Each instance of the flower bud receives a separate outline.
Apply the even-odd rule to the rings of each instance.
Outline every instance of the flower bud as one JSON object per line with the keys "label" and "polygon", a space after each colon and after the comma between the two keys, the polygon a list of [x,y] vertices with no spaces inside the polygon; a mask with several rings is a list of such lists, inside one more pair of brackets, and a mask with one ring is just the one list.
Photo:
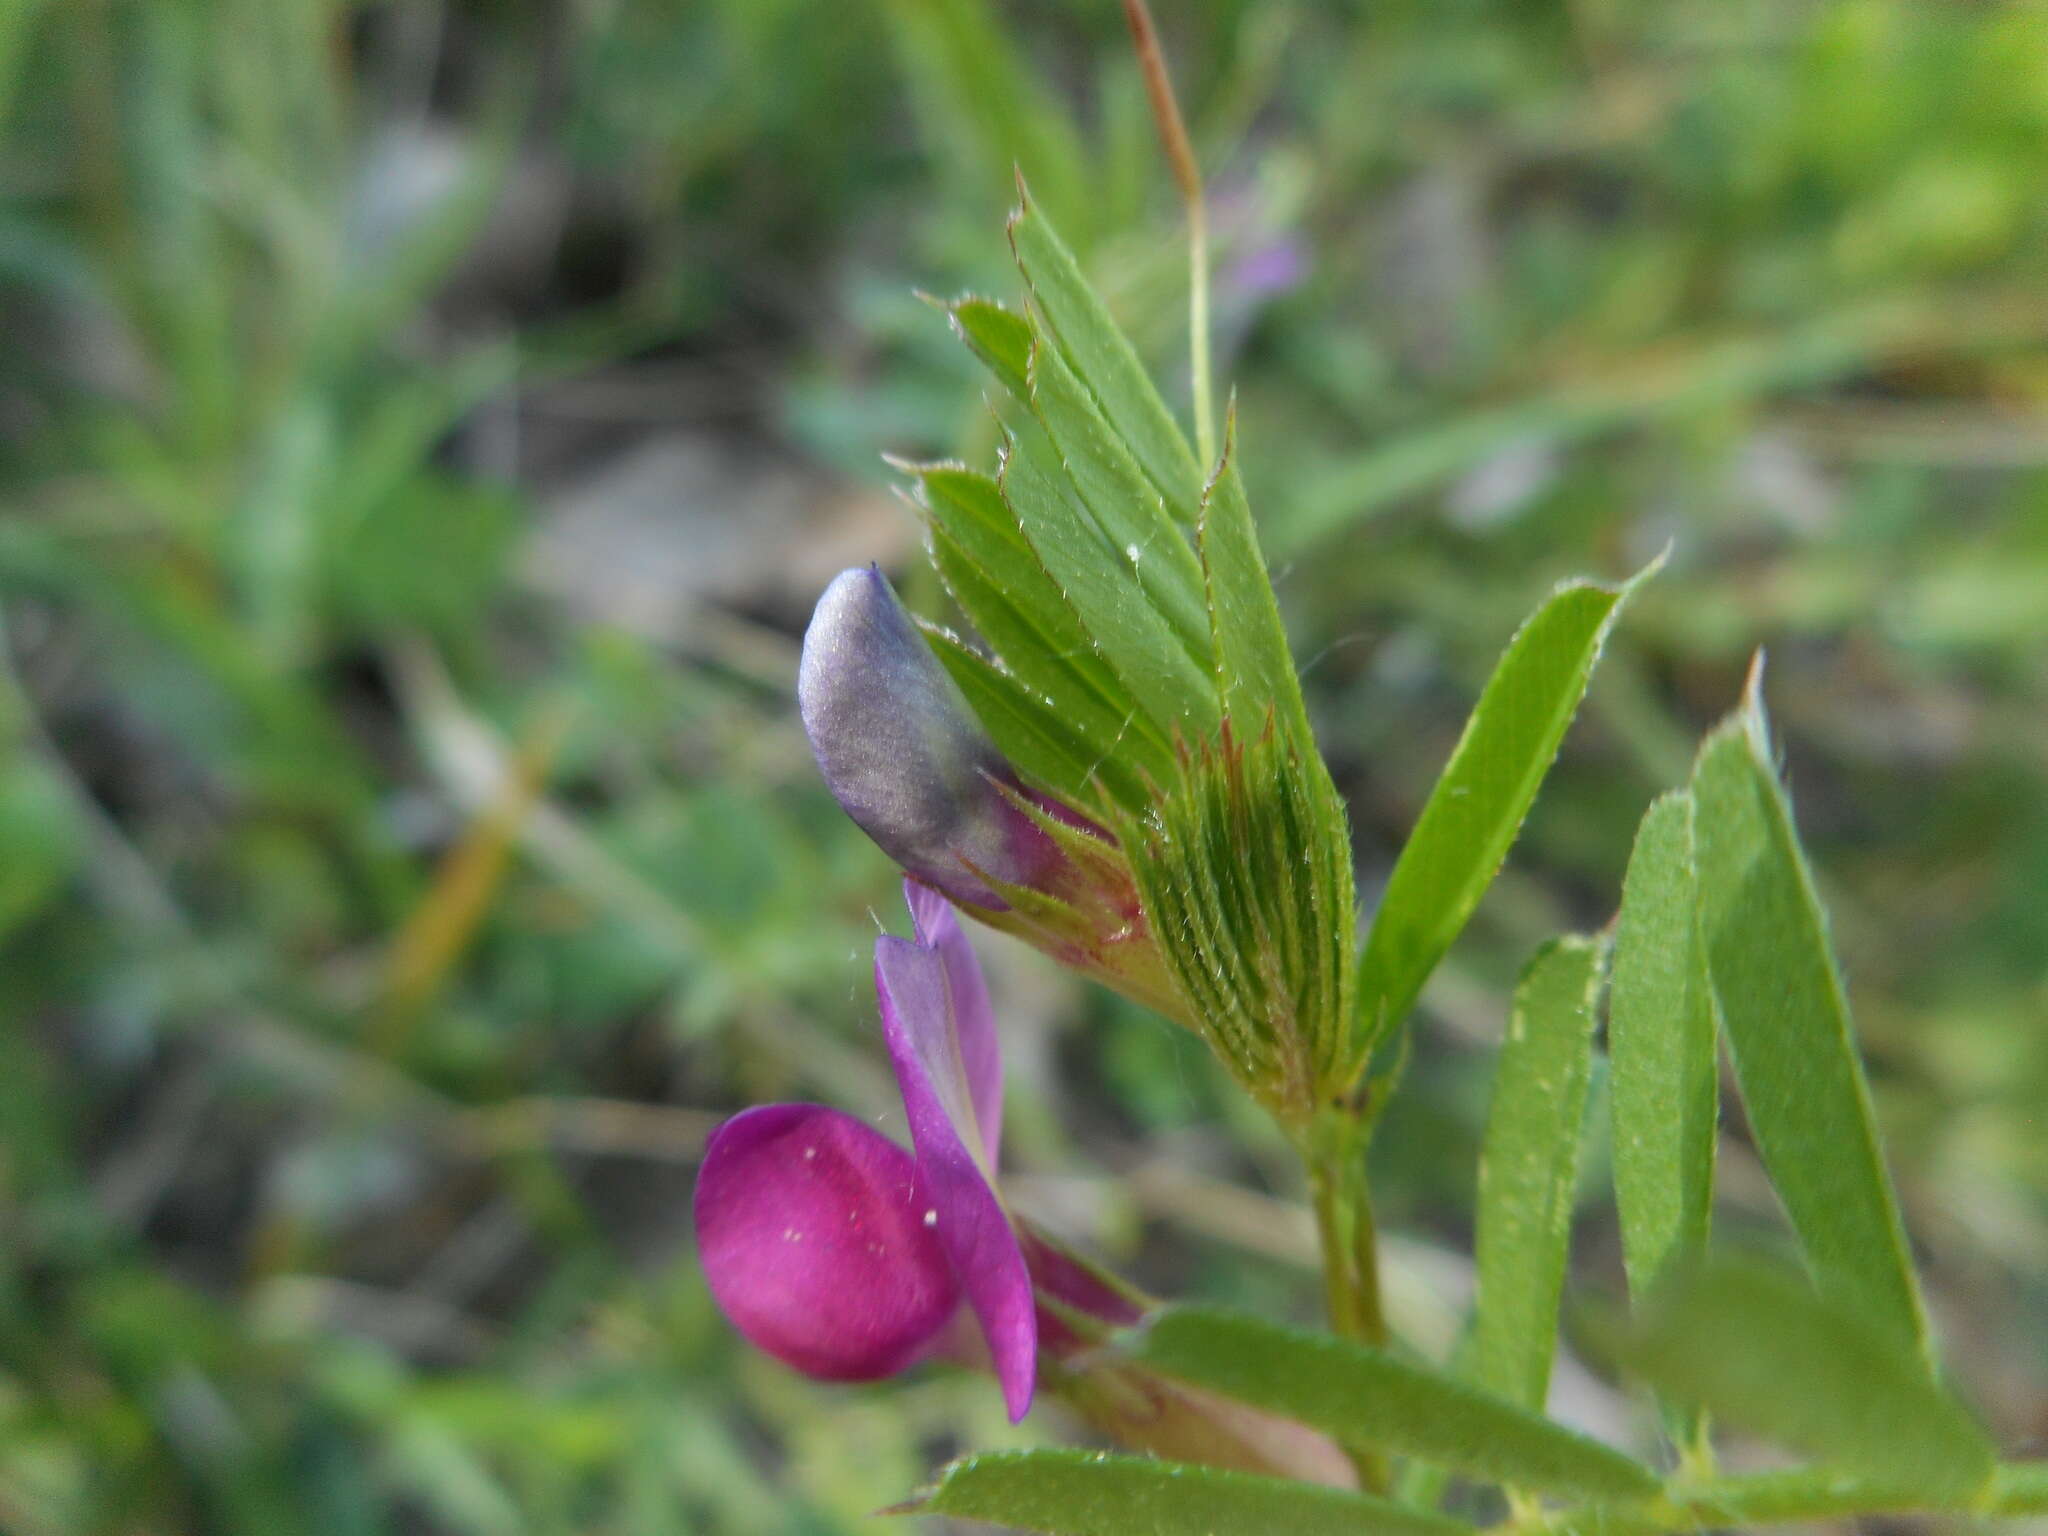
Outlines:
{"label": "flower bud", "polygon": [[975,719],[968,704],[878,569],[872,566],[844,571],[823,593],[805,637],[798,680],[798,707],[826,784],[855,822],[908,873],[965,904],[999,910],[1007,905],[989,881],[1030,886],[1060,857],[1050,839],[1002,791],[1022,789],[1016,774]]}
{"label": "flower bud", "polygon": [[911,1154],[844,1112],[813,1105],[775,1104],[748,1110],[719,1127],[707,1148],[696,1189],[694,1214],[702,1266],[718,1305],[752,1344],[810,1376],[832,1381],[874,1381],[899,1372],[927,1353],[958,1307],[961,1291],[944,1247],[928,1224]]}

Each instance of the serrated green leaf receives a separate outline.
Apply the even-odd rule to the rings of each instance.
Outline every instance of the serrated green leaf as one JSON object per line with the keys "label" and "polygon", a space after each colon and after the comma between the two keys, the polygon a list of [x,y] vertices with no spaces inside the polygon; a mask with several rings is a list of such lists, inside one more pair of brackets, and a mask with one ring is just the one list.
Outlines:
{"label": "serrated green leaf", "polygon": [[1097,526],[1069,497],[1058,461],[1046,462],[1049,446],[1020,433],[1005,458],[999,484],[1021,527],[1042,563],[1085,626],[1103,660],[1164,736],[1196,741],[1212,738],[1219,719],[1212,679],[1153,605],[1123,552],[1110,546]]}
{"label": "serrated green leaf", "polygon": [[1183,527],[1169,513],[1166,504],[1056,347],[1047,346],[1042,335],[1033,350],[1029,375],[1032,408],[1057,450],[1068,482],[1116,557],[1128,566],[1153,608],[1162,615],[1191,656],[1206,660],[1210,645],[1201,569]]}
{"label": "serrated green leaf", "polygon": [[1360,965],[1358,1057],[1406,1016],[1427,978],[1465,923],[1507,854],[1580,702],[1607,635],[1628,595],[1661,566],[1661,559],[1619,589],[1576,581],[1561,588],[1521,627],[1497,665],[1395,866],[1369,933]]}
{"label": "serrated green leaf", "polygon": [[1342,1440],[1431,1461],[1471,1477],[1525,1489],[1595,1498],[1647,1497],[1660,1486],[1652,1472],[1614,1450],[1476,1388],[1347,1339],[1286,1329],[1252,1317],[1192,1308],[1173,1308],[1118,1341],[1127,1353],[1153,1370],[1325,1431]]}
{"label": "serrated green leaf", "polygon": [[1384,1500],[1286,1480],[1141,1458],[1068,1450],[1039,1450],[985,1455],[954,1463],[935,1484],[897,1512],[950,1515],[1053,1536],[1308,1536],[1451,1536],[1473,1529],[1446,1517],[1401,1508]]}
{"label": "serrated green leaf", "polygon": [[1630,1292],[1640,1304],[1676,1258],[1703,1251],[1709,1231],[1718,1100],[1713,1005],[1697,923],[1691,796],[1679,790],[1656,799],[1642,820],[1626,875],[1615,938],[1609,1008],[1614,1177]]}
{"label": "serrated green leaf", "polygon": [[1926,1350],[1924,1314],[1894,1193],[1883,1163],[1874,1117],[1824,919],[1769,752],[1766,723],[1754,678],[1745,706],[1707,738],[1692,783],[1702,931],[1713,985],[1754,1137],[1816,1279],[1917,1353]]}
{"label": "serrated green leaf", "polygon": [[1219,696],[1224,710],[1245,731],[1258,729],[1270,707],[1283,730],[1308,750],[1311,735],[1284,628],[1235,459],[1235,410],[1226,422],[1222,467],[1204,494],[1197,530],[1197,552],[1205,583]]}
{"label": "serrated green leaf", "polygon": [[1479,1167],[1476,1245],[1478,1284],[1471,1369],[1474,1381],[1514,1403],[1540,1411],[1544,1405],[1555,1348],[1589,1082],[1597,998],[1605,962],[1598,941],[1572,935],[1545,946],[1526,968],[1514,995],[1508,1031],[1500,1055]]}
{"label": "serrated green leaf", "polygon": [[1027,198],[1009,224],[1013,249],[1043,325],[1116,434],[1125,442],[1177,521],[1190,525],[1195,518],[1204,472],[1138,357],[1042,211]]}
{"label": "serrated green leaf", "polygon": [[1966,1411],[1928,1377],[1918,1352],[1902,1349],[1891,1329],[1846,1305],[1830,1301],[1790,1271],[1751,1260],[1722,1260],[1703,1270],[1682,1274],[1668,1287],[1627,1350],[1631,1360],[1650,1382],[1676,1397],[1701,1403],[1722,1419],[1839,1466],[1869,1475],[1894,1491],[1912,1490],[1938,1505],[1984,1488],[1995,1464],[1992,1448]]}
{"label": "serrated green leaf", "polygon": [[1028,375],[1033,338],[1029,321],[997,302],[969,296],[946,307],[957,332],[975,354],[1021,404],[1029,401]]}
{"label": "serrated green leaf", "polygon": [[955,466],[929,466],[918,470],[935,560],[943,581],[975,629],[1019,684],[1038,699],[1037,710],[1051,716],[1044,729],[1079,739],[1089,760],[1114,756],[1123,770],[1117,787],[1128,787],[1140,771],[1162,779],[1174,766],[1168,742],[1099,655],[1090,634],[1017,525],[1016,517],[993,478]]}
{"label": "serrated green leaf", "polygon": [[[1015,676],[946,629],[921,624],[928,642],[1006,758],[1027,776],[1071,802],[1089,805],[1095,800],[1097,771],[1109,774],[1117,771],[1069,732],[1062,730],[1056,716],[1047,712]],[[1135,792],[1135,785],[1125,785],[1127,792]]]}

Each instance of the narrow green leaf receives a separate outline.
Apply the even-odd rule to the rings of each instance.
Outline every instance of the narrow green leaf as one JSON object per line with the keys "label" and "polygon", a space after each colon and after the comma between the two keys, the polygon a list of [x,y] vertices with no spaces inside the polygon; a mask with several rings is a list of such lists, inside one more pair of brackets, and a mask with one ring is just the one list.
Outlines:
{"label": "narrow green leaf", "polygon": [[1118,559],[1126,564],[1154,609],[1164,616],[1190,655],[1207,659],[1209,636],[1201,570],[1183,527],[1176,521],[1153,486],[1057,348],[1046,345],[1042,337],[1032,354],[1029,376],[1032,408],[1056,447],[1068,481]]}
{"label": "narrow green leaf", "polygon": [[1990,1502],[1995,1513],[2048,1515],[2048,1460],[2001,1464],[1994,1472]]}
{"label": "narrow green leaf", "polygon": [[1162,779],[1174,766],[1169,744],[1100,655],[1086,627],[1019,527],[1016,516],[993,478],[958,466],[936,465],[917,468],[935,563],[945,584],[970,622],[1028,695],[1036,695],[1039,711],[1053,716],[1047,727],[1080,740],[1090,760],[1115,755],[1126,766]]}
{"label": "narrow green leaf", "polygon": [[1320,539],[1433,487],[1513,444],[1541,443],[1563,450],[1628,425],[1665,419],[1790,389],[1807,388],[1868,368],[1873,360],[1919,344],[1941,324],[1918,297],[1904,302],[1888,299],[1825,315],[1807,326],[1710,341],[1682,354],[1666,348],[1611,377],[1543,388],[1532,398],[1478,408],[1401,434],[1298,484],[1273,529],[1273,548],[1290,558]]}
{"label": "narrow green leaf", "polygon": [[970,296],[946,306],[956,331],[978,357],[1021,404],[1029,399],[1028,375],[1033,338],[1029,321],[997,302]]}
{"label": "narrow green leaf", "polygon": [[987,208],[1008,195],[1015,166],[1029,167],[1047,204],[1069,223],[1079,245],[1100,223],[1100,201],[1093,154],[1084,142],[1068,98],[1034,64],[1017,27],[986,0],[893,0],[882,8],[892,24],[910,104],[919,121],[919,142],[930,148],[955,185],[940,196],[947,207]]}
{"label": "narrow green leaf", "polygon": [[1707,739],[1693,777],[1701,922],[1712,981],[1755,1140],[1819,1285],[1865,1313],[1908,1349],[1926,1350],[1924,1315],[1897,1205],[1882,1159],[1870,1100],[1822,913],[1770,755],[1756,674],[1744,707]]}
{"label": "narrow green leaf", "polygon": [[1605,959],[1598,941],[1572,935],[1543,947],[1525,970],[1514,995],[1508,1031],[1500,1054],[1479,1168],[1476,1246],[1478,1278],[1471,1374],[1480,1385],[1524,1407],[1541,1411],[1546,1398],[1556,1340],[1589,1082],[1597,997]]}
{"label": "narrow green leaf", "polygon": [[2021,1462],[1995,1467],[1988,1485],[1958,1498],[1932,1498],[1927,1490],[1904,1487],[1891,1477],[1859,1475],[1833,1466],[1714,1477],[1674,1484],[1656,1504],[1552,1511],[1545,1529],[1611,1536],[1664,1536],[1673,1531],[1736,1530],[1793,1523],[1809,1528],[1859,1528],[1891,1524],[1873,1517],[1952,1513],[1973,1516],[1976,1523],[1955,1528],[1943,1521],[1932,1528],[1982,1529],[1985,1519],[2048,1514],[2048,1464]]}
{"label": "narrow green leaf", "polygon": [[1676,1397],[1701,1403],[1723,1420],[1882,1482],[1887,1489],[1919,1493],[1936,1505],[1977,1492],[1991,1478],[1994,1451],[1967,1412],[1929,1378],[1917,1352],[1903,1349],[1891,1330],[1847,1306],[1829,1300],[1792,1272],[1750,1260],[1721,1260],[1705,1270],[1682,1274],[1666,1289],[1628,1350],[1632,1361],[1652,1383]]}
{"label": "narrow green leaf", "polygon": [[1647,1469],[1613,1450],[1495,1396],[1380,1351],[1329,1335],[1299,1332],[1243,1315],[1175,1307],[1119,1341],[1134,1359],[1161,1373],[1326,1431],[1337,1438],[1440,1464],[1464,1475],[1530,1490],[1597,1498],[1644,1497],[1656,1492],[1659,1480]]}
{"label": "narrow green leaf", "polygon": [[1224,710],[1245,730],[1259,729],[1269,707],[1275,712],[1283,730],[1305,748],[1310,744],[1310,731],[1283,624],[1235,460],[1235,407],[1226,420],[1222,465],[1204,495],[1197,530],[1197,551],[1205,583],[1219,696]]}
{"label": "narrow green leaf", "polygon": [[1063,726],[1007,669],[976,651],[952,632],[936,626],[922,625],[930,645],[1004,755],[1027,776],[1071,802],[1086,805],[1095,801],[1097,778],[1117,786],[1113,793],[1119,800],[1142,793],[1139,786],[1119,764],[1096,753]]}
{"label": "narrow green leaf", "polygon": [[1498,871],[1559,748],[1615,619],[1629,594],[1661,566],[1661,558],[1619,589],[1579,581],[1562,587],[1522,626],[1498,663],[1393,870],[1361,958],[1359,997],[1360,1056],[1408,1014],[1423,985]]}
{"label": "narrow green leaf", "polygon": [[1042,438],[1020,433],[1004,460],[999,485],[1038,558],[1082,621],[1097,650],[1131,696],[1169,740],[1176,729],[1186,741],[1206,740],[1214,735],[1219,717],[1212,678],[1152,603],[1122,551],[1111,547],[1091,518],[1070,497],[1057,461],[1048,462],[1051,446]]}
{"label": "narrow green leaf", "polygon": [[1013,251],[1030,291],[1036,314],[1113,429],[1124,440],[1175,518],[1184,525],[1194,522],[1204,472],[1137,355],[1042,212],[1026,195],[1009,225]]}
{"label": "narrow green leaf", "polygon": [[1643,819],[1626,874],[1614,946],[1609,1012],[1614,1175],[1629,1288],[1640,1305],[1675,1259],[1703,1251],[1709,1231],[1718,1100],[1713,1005],[1696,915],[1691,796],[1681,791],[1657,798]]}
{"label": "narrow green leaf", "polygon": [[1299,1482],[1142,1458],[1067,1450],[1042,1450],[990,1454],[953,1463],[932,1486],[892,1513],[940,1514],[987,1521],[1048,1536],[1320,1536],[1455,1536],[1472,1528],[1445,1517],[1405,1509],[1383,1500]]}

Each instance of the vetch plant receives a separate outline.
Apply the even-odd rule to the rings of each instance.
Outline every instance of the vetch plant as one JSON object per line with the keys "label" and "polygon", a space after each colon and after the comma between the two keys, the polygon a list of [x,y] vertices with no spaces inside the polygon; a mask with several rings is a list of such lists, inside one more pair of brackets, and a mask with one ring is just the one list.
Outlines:
{"label": "vetch plant", "polygon": [[[1443,1510],[1452,1478],[1515,1532],[1683,1530],[1912,1510],[1990,1516],[2048,1512],[2048,1465],[2005,1462],[1941,1376],[1821,911],[1772,755],[1758,667],[1742,705],[1704,743],[1689,780],[1648,808],[1608,930],[1559,938],[1533,958],[1513,994],[1478,1171],[1475,1315],[1453,1368],[1426,1367],[1388,1336],[1364,1152],[1400,1068],[1397,1041],[1424,986],[1507,855],[1636,583],[1571,582],[1549,595],[1511,639],[1399,857],[1361,945],[1345,812],[1315,743],[1239,472],[1233,422],[1211,444],[1201,190],[1141,4],[1128,5],[1164,136],[1191,212],[1194,448],[1042,211],[1025,195],[1008,231],[1024,287],[1021,307],[969,296],[943,308],[1003,391],[996,465],[902,464],[936,569],[966,629],[913,618],[877,569],[848,570],[824,593],[806,638],[798,688],[803,721],[826,781],[849,815],[904,869],[914,937],[878,939],[874,975],[913,1148],[825,1107],[778,1105],[743,1112],[713,1138],[697,1190],[698,1237],[714,1293],[741,1332],[800,1371],[869,1380],[939,1355],[992,1369],[1013,1418],[1048,1390],[1136,1455],[1039,1451],[967,1458],[904,1507],[1077,1536],[1471,1530]],[[1000,1194],[1000,1032],[957,913],[1026,941],[1199,1035],[1299,1152],[1323,1251],[1330,1333],[1151,1301],[1033,1229]],[[1603,1080],[1612,1103],[1614,1183],[1630,1292],[1627,1320],[1600,1332],[1610,1363],[1656,1395],[1665,1445],[1604,1446],[1545,1418],[1589,1099]],[[1710,1228],[1723,1043],[1798,1262],[1720,1250]],[[1716,1469],[1719,1425],[1801,1458],[1782,1472],[1729,1476]]]}

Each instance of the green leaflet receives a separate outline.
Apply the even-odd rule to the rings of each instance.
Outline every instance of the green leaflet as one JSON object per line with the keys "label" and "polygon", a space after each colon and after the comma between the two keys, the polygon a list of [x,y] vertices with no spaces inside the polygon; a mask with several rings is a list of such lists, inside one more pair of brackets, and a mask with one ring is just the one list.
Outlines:
{"label": "green leaflet", "polygon": [[1136,1457],[1068,1450],[1043,1450],[991,1454],[962,1460],[947,1468],[935,1484],[892,1513],[945,1514],[1053,1536],[1317,1536],[1455,1536],[1472,1528],[1444,1517],[1405,1509],[1383,1500],[1292,1481]]}
{"label": "green leaflet", "polygon": [[1692,783],[1702,930],[1714,989],[1755,1139],[1818,1283],[1887,1331],[1899,1346],[1920,1354],[1926,1350],[1924,1315],[1896,1203],[1883,1163],[1869,1097],[1821,911],[1770,756],[1758,674],[1753,673],[1746,704],[1706,739]]}
{"label": "green leaflet", "polygon": [[1004,755],[1024,774],[1078,805],[1089,805],[1095,802],[1098,785],[1118,797],[1139,795],[1141,790],[1116,761],[1102,757],[1050,715],[1011,672],[942,628],[921,623],[926,639]]}
{"label": "green leaflet", "polygon": [[[1227,710],[1242,741],[1256,738],[1271,714],[1298,751],[1312,752],[1305,711],[1240,479],[1228,458],[1210,488],[1140,363],[1041,211],[1027,204],[1012,221],[1012,242],[1033,298],[1028,316],[972,296],[944,306],[956,331],[1022,404],[996,481],[950,465],[919,469],[936,562],[966,616],[1026,692],[1039,694],[1062,731],[1101,753],[1118,752],[1136,772],[1163,786],[1175,778],[1174,743],[1211,744]],[[1331,793],[1316,818],[1325,837],[1343,837],[1342,812]]]}
{"label": "green leaflet", "polygon": [[1131,696],[1169,740],[1176,731],[1187,741],[1211,738],[1219,719],[1212,681],[1168,619],[1156,609],[1124,551],[1112,545],[1072,495],[1062,465],[1045,442],[1023,433],[1011,444],[999,481],[1018,523],[1046,569],[1081,620],[1098,651]]}
{"label": "green leaflet", "polygon": [[1643,818],[1625,878],[1614,947],[1608,1010],[1615,1183],[1630,1293],[1641,1304],[1675,1260],[1704,1250],[1709,1230],[1718,1099],[1713,1003],[1696,916],[1692,798],[1682,791],[1657,798]]}
{"label": "green leaflet", "polygon": [[1034,338],[1028,321],[997,302],[969,296],[946,306],[957,334],[1020,403],[1029,401],[1028,375]]}
{"label": "green leaflet", "polygon": [[1293,736],[1307,751],[1313,740],[1285,632],[1236,463],[1234,406],[1226,418],[1223,457],[1218,473],[1204,493],[1197,529],[1197,551],[1205,589],[1218,692],[1224,710],[1245,733],[1258,729],[1268,708],[1274,709],[1281,731]]}
{"label": "green leaflet", "polygon": [[1031,294],[1035,313],[1114,431],[1124,440],[1177,522],[1193,523],[1204,472],[1132,347],[1080,271],[1077,261],[1020,185],[1021,206],[1010,222],[1011,245]]}
{"label": "green leaflet", "polygon": [[1652,1496],[1660,1485],[1652,1472],[1627,1457],[1500,1398],[1386,1353],[1329,1335],[1299,1332],[1239,1314],[1173,1307],[1119,1341],[1132,1358],[1161,1373],[1323,1430],[1348,1443],[1369,1445],[1432,1462],[1467,1476],[1525,1489],[1591,1498]]}
{"label": "green leaflet", "polygon": [[1407,1015],[1432,970],[1463,926],[1505,858],[1578,707],[1610,628],[1628,596],[1661,566],[1661,558],[1619,589],[1576,581],[1561,588],[1521,627],[1498,663],[1393,870],[1360,961],[1357,1060]]}
{"label": "green leaflet", "polygon": [[1983,1490],[1993,1472],[1993,1450],[1969,1415],[1929,1378],[1917,1353],[1902,1350],[1892,1330],[1822,1295],[1793,1272],[1751,1260],[1721,1260],[1706,1269],[1679,1275],[1652,1309],[1629,1350],[1632,1361],[1650,1382],[1682,1400],[1699,1402],[1721,1419],[1871,1478],[1893,1493],[1907,1493],[1939,1506]]}
{"label": "green leaflet", "polygon": [[[1063,735],[1082,744],[1083,772],[1098,762],[1120,800],[1137,804],[1137,773],[1163,779],[1175,763],[1167,740],[1099,655],[1090,634],[1025,537],[994,479],[974,471],[944,465],[919,468],[921,499],[931,533],[931,551],[943,581],[967,618],[1015,679],[1031,712],[1048,717],[1035,725],[1037,733]],[[1050,786],[1086,799],[1093,797],[1062,781],[1047,780]],[[990,720],[992,735],[1009,751],[1002,730]]]}
{"label": "green leaflet", "polygon": [[1041,341],[1033,350],[1029,375],[1032,409],[1057,450],[1066,481],[1116,557],[1127,565],[1151,605],[1168,623],[1190,655],[1205,656],[1208,650],[1208,630],[1201,572],[1183,527],[1175,521],[1123,441],[1119,440],[1059,351]]}
{"label": "green leaflet", "polygon": [[1597,998],[1606,958],[1599,942],[1572,935],[1545,946],[1526,968],[1514,994],[1509,1027],[1500,1055],[1480,1160],[1476,1242],[1478,1287],[1470,1373],[1481,1386],[1539,1413],[1545,1402],[1556,1340],[1589,1082]]}

